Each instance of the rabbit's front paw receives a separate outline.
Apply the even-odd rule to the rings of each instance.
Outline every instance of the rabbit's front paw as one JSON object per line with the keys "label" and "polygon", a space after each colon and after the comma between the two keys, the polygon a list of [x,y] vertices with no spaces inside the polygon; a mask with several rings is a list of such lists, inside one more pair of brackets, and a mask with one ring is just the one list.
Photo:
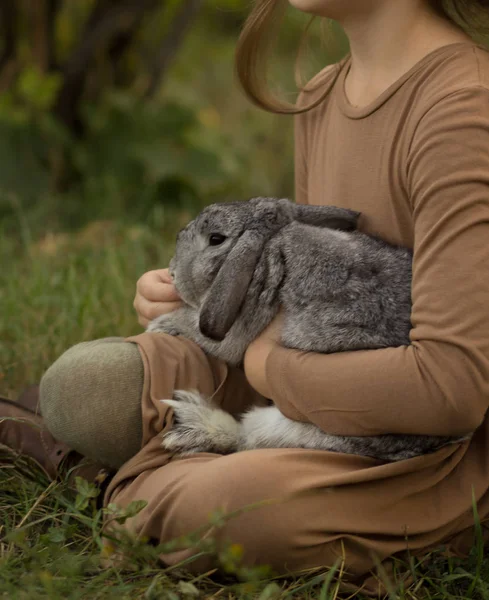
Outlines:
{"label": "rabbit's front paw", "polygon": [[180,454],[191,454],[201,452],[210,452],[220,454],[228,454],[237,450],[240,424],[229,414],[220,409],[213,406],[210,401],[197,392],[181,391],[176,391],[172,400],[163,400],[161,401],[172,407],[174,412],[174,421],[172,429],[163,436],[162,447],[169,451]]}
{"label": "rabbit's front paw", "polygon": [[146,330],[148,332],[156,332],[165,333],[174,336],[179,335],[181,332],[178,327],[173,317],[172,313],[168,313],[160,316],[152,320],[149,324]]}

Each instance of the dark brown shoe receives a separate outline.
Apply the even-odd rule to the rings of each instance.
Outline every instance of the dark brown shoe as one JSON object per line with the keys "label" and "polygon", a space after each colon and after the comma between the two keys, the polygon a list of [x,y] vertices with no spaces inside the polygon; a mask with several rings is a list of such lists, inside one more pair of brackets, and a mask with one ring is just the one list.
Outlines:
{"label": "dark brown shoe", "polygon": [[26,457],[31,460],[46,474],[49,479],[53,480],[64,474],[68,474],[72,478],[79,476],[91,482],[102,484],[108,476],[108,472],[102,465],[90,462],[81,455],[71,449],[65,444],[56,440],[44,426],[43,418],[28,407],[38,403],[34,392],[15,402],[0,397],[0,465],[6,458],[10,464],[17,459]]}
{"label": "dark brown shoe", "polygon": [[39,397],[40,399],[39,389],[39,385],[31,385],[23,390],[19,396],[16,401],[17,403],[38,415],[41,415],[40,404]]}

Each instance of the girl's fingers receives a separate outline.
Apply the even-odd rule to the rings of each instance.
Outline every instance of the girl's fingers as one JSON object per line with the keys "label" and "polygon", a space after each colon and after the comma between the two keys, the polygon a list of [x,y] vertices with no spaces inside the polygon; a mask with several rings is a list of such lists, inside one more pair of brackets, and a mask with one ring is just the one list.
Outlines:
{"label": "girl's fingers", "polygon": [[154,302],[175,302],[180,300],[179,296],[172,282],[172,280],[167,269],[146,272],[137,282],[137,293],[136,298],[140,296],[145,299]]}
{"label": "girl's fingers", "polygon": [[140,324],[144,325],[145,324],[159,316],[174,311],[182,305],[182,301],[170,302],[152,302],[138,295],[134,302],[134,307],[138,315]]}
{"label": "girl's fingers", "polygon": [[169,268],[164,268],[166,269],[161,269],[155,270],[152,272],[156,275],[154,276],[159,278],[165,283],[172,283],[172,279],[169,272]]}
{"label": "girl's fingers", "polygon": [[148,326],[149,322],[158,317],[178,309],[182,304],[179,296],[173,284],[168,269],[161,269],[145,273],[138,281],[136,295],[133,304],[138,316],[138,321],[141,326],[145,328]]}
{"label": "girl's fingers", "polygon": [[139,316],[138,318],[138,322],[145,330],[149,324],[149,321],[141,316]]}

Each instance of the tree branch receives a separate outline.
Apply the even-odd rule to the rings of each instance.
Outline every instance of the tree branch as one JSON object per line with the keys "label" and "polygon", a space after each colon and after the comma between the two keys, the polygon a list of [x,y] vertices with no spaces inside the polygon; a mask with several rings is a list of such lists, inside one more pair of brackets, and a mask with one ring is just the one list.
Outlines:
{"label": "tree branch", "polygon": [[32,48],[33,60],[42,72],[48,72],[56,68],[56,52],[55,23],[60,7],[60,0],[36,0],[36,2],[26,2],[24,9],[27,14],[29,26],[29,37]]}
{"label": "tree branch", "polygon": [[4,42],[2,52],[0,56],[0,72],[16,57],[17,43],[17,9],[16,0],[3,0],[0,4],[0,20],[1,34]]}
{"label": "tree branch", "polygon": [[83,128],[78,115],[79,107],[86,80],[89,65],[96,53],[103,47],[107,47],[118,33],[129,30],[132,24],[158,5],[162,0],[112,0],[108,3],[99,0],[88,20],[80,41],[63,68],[64,80],[55,103],[54,114],[76,135],[81,135]]}
{"label": "tree branch", "polygon": [[169,30],[156,54],[156,59],[152,69],[145,95],[147,99],[153,96],[159,88],[175,56],[176,52],[180,46],[192,22],[203,4],[203,0],[183,0],[181,5],[171,23]]}
{"label": "tree branch", "polygon": [[127,83],[127,73],[125,73],[123,66],[123,61],[125,54],[131,46],[142,24],[145,14],[141,13],[137,18],[135,18],[130,28],[124,31],[119,32],[114,38],[110,44],[108,50],[108,56],[110,63],[113,81],[117,85],[123,85]]}
{"label": "tree branch", "polygon": [[61,0],[46,0],[47,5],[46,8],[46,29],[47,51],[47,67],[49,71],[55,70],[58,68],[56,51],[56,21],[61,5]]}

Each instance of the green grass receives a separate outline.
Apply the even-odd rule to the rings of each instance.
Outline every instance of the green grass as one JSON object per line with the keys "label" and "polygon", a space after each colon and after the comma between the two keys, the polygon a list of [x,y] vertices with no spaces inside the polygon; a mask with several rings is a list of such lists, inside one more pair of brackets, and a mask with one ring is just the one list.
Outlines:
{"label": "green grass", "polygon": [[167,265],[174,231],[183,223],[170,214],[162,222],[157,231],[144,226],[127,227],[113,222],[95,222],[75,235],[53,234],[32,242],[27,231],[21,229],[18,238],[6,235],[0,236],[0,340],[0,391],[5,395],[15,395],[26,383],[37,382],[43,372],[64,350],[78,342],[99,337],[118,335],[125,336],[141,332],[132,307],[136,281],[146,270]]}
{"label": "green grass", "polygon": [[[96,506],[93,488],[80,484],[76,493],[64,482],[49,484],[29,464],[2,465],[0,471],[0,598],[34,600],[38,598],[50,599],[107,598],[127,599],[232,598],[288,599],[293,598],[331,600],[339,597],[335,572],[318,570],[289,579],[274,579],[258,570],[246,570],[239,564],[239,552],[231,547],[217,557],[230,573],[226,576],[209,573],[197,578],[185,574],[185,565],[166,570],[157,562],[157,553],[163,549],[131,541],[130,556],[134,565],[131,571],[101,563],[101,526],[104,513]],[[132,306],[136,279],[147,269],[165,266],[171,253],[174,233],[191,215],[166,212],[154,226],[131,227],[113,222],[94,223],[77,234],[54,234],[39,240],[31,240],[28,228],[20,226],[16,235],[4,233],[0,238],[0,394],[14,398],[27,384],[38,381],[44,370],[66,349],[79,341],[112,335],[130,335],[140,331]],[[389,599],[489,599],[489,562],[480,539],[470,558],[464,561],[444,558],[442,553],[433,553],[426,562],[406,565],[414,580],[406,584],[388,582]],[[212,544],[202,548],[196,535],[180,542],[206,552],[217,552]]]}

